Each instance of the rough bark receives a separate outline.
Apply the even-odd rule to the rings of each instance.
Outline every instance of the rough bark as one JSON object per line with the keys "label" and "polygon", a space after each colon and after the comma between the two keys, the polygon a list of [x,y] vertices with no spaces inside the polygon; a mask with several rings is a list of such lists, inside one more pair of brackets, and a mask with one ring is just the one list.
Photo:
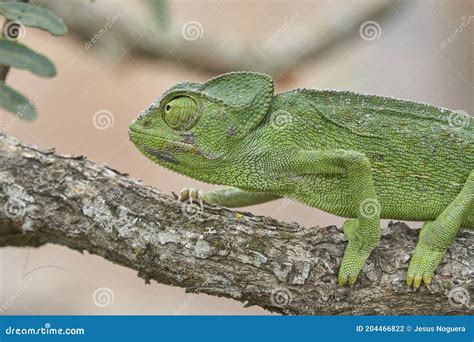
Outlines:
{"label": "rough bark", "polygon": [[404,278],[409,258],[416,244],[418,232],[401,223],[394,223],[384,230],[382,240],[364,268],[356,285],[349,288],[336,285],[338,268],[346,243],[344,235],[335,226],[310,229],[224,208],[205,206],[203,210],[198,206],[183,205],[173,198],[107,167],[97,165],[81,157],[55,155],[54,150],[46,151],[24,145],[9,136],[0,136],[0,246],[39,246],[46,243],[60,244],[79,251],[85,250],[127,267],[138,270],[138,275],[144,279],[186,288],[190,292],[227,297],[283,314],[474,314],[471,304],[457,305],[464,295],[472,294],[472,267],[470,263],[473,253],[474,234],[470,231],[462,231],[444,258],[431,285],[415,292],[405,287]]}

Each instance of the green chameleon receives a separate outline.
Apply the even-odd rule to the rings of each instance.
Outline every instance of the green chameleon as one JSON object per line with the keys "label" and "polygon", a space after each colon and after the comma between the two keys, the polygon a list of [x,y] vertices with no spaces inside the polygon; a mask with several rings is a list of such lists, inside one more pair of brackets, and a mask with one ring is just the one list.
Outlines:
{"label": "green chameleon", "polygon": [[230,186],[225,189],[207,192],[186,188],[180,192],[180,201],[195,200],[230,207],[242,207],[285,197],[348,219],[342,226],[348,242],[339,272],[338,281],[341,285],[354,284],[361,269],[381,237],[380,218],[419,221],[424,221],[419,240],[409,266],[406,279],[408,286],[419,287],[422,282],[428,284],[445,251],[452,243],[461,227],[474,229],[474,129],[469,116],[428,105],[382,97],[357,94],[345,91],[298,89],[274,95],[273,81],[268,75],[251,72],[233,72],[216,77],[205,83],[180,83],[170,88],[130,125],[129,134],[132,141],[145,156],[166,168],[205,182]]}

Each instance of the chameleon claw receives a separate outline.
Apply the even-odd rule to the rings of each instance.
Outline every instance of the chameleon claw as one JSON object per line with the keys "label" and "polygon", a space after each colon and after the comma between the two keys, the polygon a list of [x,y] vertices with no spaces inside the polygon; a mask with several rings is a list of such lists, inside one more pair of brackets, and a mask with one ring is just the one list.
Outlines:
{"label": "chameleon claw", "polygon": [[338,284],[341,286],[344,286],[347,282],[347,277],[343,277],[339,276],[338,280]]}
{"label": "chameleon claw", "polygon": [[348,283],[349,285],[353,285],[357,280],[358,275],[350,275],[348,279]]}
{"label": "chameleon claw", "polygon": [[189,192],[189,198],[192,199],[199,199],[199,191],[196,189],[190,189]]}
{"label": "chameleon claw", "polygon": [[423,276],[423,282],[426,284],[424,285],[429,285],[431,283],[432,275],[426,274],[424,275]]}
{"label": "chameleon claw", "polygon": [[436,267],[439,263],[441,259],[444,252],[433,249],[426,245],[422,242],[419,242],[411,259],[408,270],[406,279],[408,287],[413,286],[414,290],[415,289],[419,288],[422,283],[429,285],[432,279],[433,274]]}
{"label": "chameleon claw", "polygon": [[407,275],[406,280],[406,284],[408,287],[412,287],[411,286],[413,283],[413,277],[408,275]]}
{"label": "chameleon claw", "polygon": [[189,199],[189,190],[191,189],[186,188],[184,189],[183,189],[179,192],[178,201],[183,202]]}
{"label": "chameleon claw", "polygon": [[202,200],[202,196],[201,192],[197,189],[189,188],[185,188],[180,191],[178,198],[179,199],[177,200],[182,202],[187,201],[191,204],[193,203],[193,199],[196,200]]}
{"label": "chameleon claw", "polygon": [[357,280],[358,276],[358,274],[351,274],[347,276],[339,276],[338,279],[338,284],[341,286],[350,285],[348,286],[354,285]]}
{"label": "chameleon claw", "polygon": [[362,248],[357,244],[350,240],[346,248],[339,272],[339,284],[343,286],[344,284],[352,285],[356,282],[359,274],[366,261],[370,254],[371,250],[369,250]]}
{"label": "chameleon claw", "polygon": [[417,275],[414,279],[413,284],[414,291],[415,290],[419,288],[421,284],[422,278],[418,276]]}

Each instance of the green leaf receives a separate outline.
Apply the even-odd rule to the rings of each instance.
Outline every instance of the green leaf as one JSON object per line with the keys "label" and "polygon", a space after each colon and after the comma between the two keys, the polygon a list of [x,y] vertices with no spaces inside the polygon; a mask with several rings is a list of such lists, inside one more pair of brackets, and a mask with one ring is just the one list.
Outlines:
{"label": "green leaf", "polygon": [[9,2],[0,2],[0,13],[8,19],[15,21],[19,21],[24,25],[41,29],[47,31],[56,36],[67,34],[67,28],[64,23],[51,12],[50,11],[40,7],[25,3]]}
{"label": "green leaf", "polygon": [[29,70],[35,74],[45,77],[51,77],[56,75],[56,70],[54,64],[46,57],[33,51],[27,47],[17,42],[3,39],[0,42],[0,64],[8,65],[16,68]]}
{"label": "green leaf", "polygon": [[2,81],[0,81],[0,106],[13,113],[19,118],[31,121],[36,118],[36,109],[33,103],[25,97],[8,86]]}

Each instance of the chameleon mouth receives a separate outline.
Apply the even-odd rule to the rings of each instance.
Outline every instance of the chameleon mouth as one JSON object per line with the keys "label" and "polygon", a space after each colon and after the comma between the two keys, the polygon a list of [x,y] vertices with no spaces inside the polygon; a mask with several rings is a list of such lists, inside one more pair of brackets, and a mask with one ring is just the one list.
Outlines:
{"label": "chameleon mouth", "polygon": [[179,164],[179,162],[174,156],[172,152],[167,149],[157,149],[146,146],[142,148],[146,153],[147,154],[152,156],[157,159],[174,164]]}
{"label": "chameleon mouth", "polygon": [[[151,155],[158,159],[175,164],[180,163],[176,158],[176,153],[180,153],[191,154],[196,156],[200,156],[208,160],[217,160],[223,158],[224,154],[211,153],[207,153],[201,150],[193,143],[189,143],[175,140],[167,139],[159,135],[151,133],[135,127],[129,127],[129,135],[130,139],[136,146],[140,150],[146,154]],[[151,141],[155,142],[152,144],[146,144],[145,141]]]}
{"label": "chameleon mouth", "polygon": [[196,150],[196,147],[192,144],[174,140],[164,138],[160,135],[154,134],[149,133],[142,130],[130,127],[129,130],[129,137],[132,142],[136,145],[140,145],[136,139],[140,137],[145,137],[150,138],[160,143],[164,143],[163,145],[174,148],[174,149],[183,151],[184,152],[192,152]]}

